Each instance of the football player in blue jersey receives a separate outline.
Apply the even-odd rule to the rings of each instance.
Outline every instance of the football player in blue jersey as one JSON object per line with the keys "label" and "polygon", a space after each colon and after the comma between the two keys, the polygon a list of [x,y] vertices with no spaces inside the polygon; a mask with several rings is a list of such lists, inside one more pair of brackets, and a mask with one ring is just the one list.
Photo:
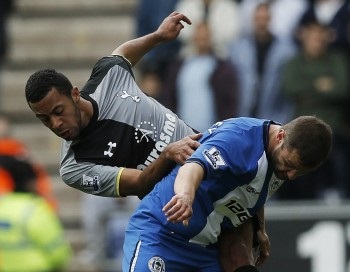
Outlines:
{"label": "football player in blue jersey", "polygon": [[[259,213],[266,202],[282,184],[316,169],[327,159],[332,146],[332,131],[329,125],[315,116],[301,116],[284,125],[279,124],[272,121],[245,117],[228,119],[217,123],[207,130],[200,140],[201,144],[184,165],[176,167],[168,176],[164,177],[142,201],[130,219],[126,232],[124,247],[123,271],[195,271],[208,272],[231,271],[220,265],[218,258],[219,240],[221,233],[237,227],[251,217],[257,216],[260,230],[265,232],[263,219]],[[258,271],[255,265],[247,265],[232,271],[239,272],[251,272]],[[157,265],[157,270],[152,266]]]}

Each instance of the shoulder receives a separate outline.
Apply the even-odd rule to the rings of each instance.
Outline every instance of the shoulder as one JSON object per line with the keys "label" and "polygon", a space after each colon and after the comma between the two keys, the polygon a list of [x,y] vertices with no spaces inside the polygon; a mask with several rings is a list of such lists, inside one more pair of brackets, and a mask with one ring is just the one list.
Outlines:
{"label": "shoulder", "polygon": [[100,59],[95,65],[92,74],[104,71],[109,70],[113,67],[117,65],[125,69],[130,72],[132,72],[131,68],[131,64],[127,59],[122,56],[116,55],[109,55],[111,56],[106,56]]}

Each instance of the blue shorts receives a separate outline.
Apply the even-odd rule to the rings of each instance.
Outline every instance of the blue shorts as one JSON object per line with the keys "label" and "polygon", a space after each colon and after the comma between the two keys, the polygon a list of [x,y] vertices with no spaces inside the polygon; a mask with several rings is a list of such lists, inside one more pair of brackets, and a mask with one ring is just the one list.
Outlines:
{"label": "blue shorts", "polygon": [[[155,219],[151,218],[144,223],[141,230],[129,223],[125,235],[125,239],[123,248],[124,252],[123,265],[123,272],[188,272],[222,272],[218,259],[218,251],[216,247],[208,248],[195,244],[189,242],[180,236],[169,231],[157,224]],[[154,225],[149,221],[154,221]]]}

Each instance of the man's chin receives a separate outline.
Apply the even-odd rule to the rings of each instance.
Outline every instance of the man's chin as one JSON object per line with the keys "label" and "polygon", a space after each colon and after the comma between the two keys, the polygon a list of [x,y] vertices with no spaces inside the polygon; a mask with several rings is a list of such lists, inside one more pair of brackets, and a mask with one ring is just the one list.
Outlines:
{"label": "man's chin", "polygon": [[66,141],[71,141],[75,139],[77,137],[73,137],[75,136],[68,133],[66,133],[62,135],[56,134],[57,136]]}

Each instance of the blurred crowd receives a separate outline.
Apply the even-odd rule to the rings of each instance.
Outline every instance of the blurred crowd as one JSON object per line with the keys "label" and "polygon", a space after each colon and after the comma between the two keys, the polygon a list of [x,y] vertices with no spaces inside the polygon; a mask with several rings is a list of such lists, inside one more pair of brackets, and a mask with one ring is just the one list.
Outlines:
{"label": "blurred crowd", "polygon": [[334,148],[330,158],[322,168],[315,172],[284,185],[275,198],[277,200],[332,200],[348,199],[350,195],[350,186],[346,172],[350,165],[350,80],[348,76],[350,67],[350,5],[348,0],[176,0],[169,1],[140,0],[137,11],[135,36],[140,36],[155,30],[164,17],[174,10],[184,13],[191,19],[192,25],[187,27],[181,32],[178,40],[151,50],[139,65],[139,81],[146,92],[172,110],[196,130],[203,131],[216,121],[230,117],[243,116],[271,119],[277,122],[284,123],[300,115],[315,115],[323,119],[334,128]]}
{"label": "blurred crowd", "polygon": [[[346,173],[350,166],[350,70],[350,4],[348,0],[156,0],[139,0],[135,16],[135,38],[154,31],[165,17],[175,10],[184,13],[193,23],[186,27],[177,40],[151,50],[136,67],[136,79],[146,93],[172,110],[196,130],[202,131],[217,121],[231,117],[244,116],[271,119],[277,122],[284,123],[300,115],[315,115],[330,123],[334,131],[333,151],[327,162],[315,172],[285,183],[275,196],[275,200],[341,200],[350,198],[350,181]],[[9,133],[7,120],[3,114],[0,118],[0,194],[10,198],[0,197],[0,205],[11,205],[2,202],[15,200],[24,206],[18,205],[18,217],[27,212],[24,208],[30,205],[38,205],[38,211],[51,219],[53,231],[42,241],[37,242],[43,247],[36,254],[42,254],[42,264],[58,269],[66,268],[70,258],[70,246],[62,237],[63,230],[57,215],[57,203],[52,193],[50,177],[42,166],[32,160],[26,147]],[[111,258],[121,258],[115,247],[121,249],[122,237],[113,237],[106,246],[104,237],[96,235],[101,227],[107,227],[108,234],[122,233],[128,218],[128,212],[104,222],[112,209],[124,209],[126,202],[85,195],[82,206],[90,212],[82,212],[88,245],[81,258],[95,262],[103,247]],[[0,13],[0,69],[6,50],[6,19],[11,9],[11,1],[2,1]],[[13,219],[14,224],[27,224],[35,237],[35,233],[45,233],[35,229],[27,218],[21,223],[18,219],[8,217],[4,209],[0,207],[0,244],[10,238],[1,235],[6,223]],[[18,244],[23,240],[29,241],[29,237],[19,237]],[[52,245],[52,251],[42,250]]]}

